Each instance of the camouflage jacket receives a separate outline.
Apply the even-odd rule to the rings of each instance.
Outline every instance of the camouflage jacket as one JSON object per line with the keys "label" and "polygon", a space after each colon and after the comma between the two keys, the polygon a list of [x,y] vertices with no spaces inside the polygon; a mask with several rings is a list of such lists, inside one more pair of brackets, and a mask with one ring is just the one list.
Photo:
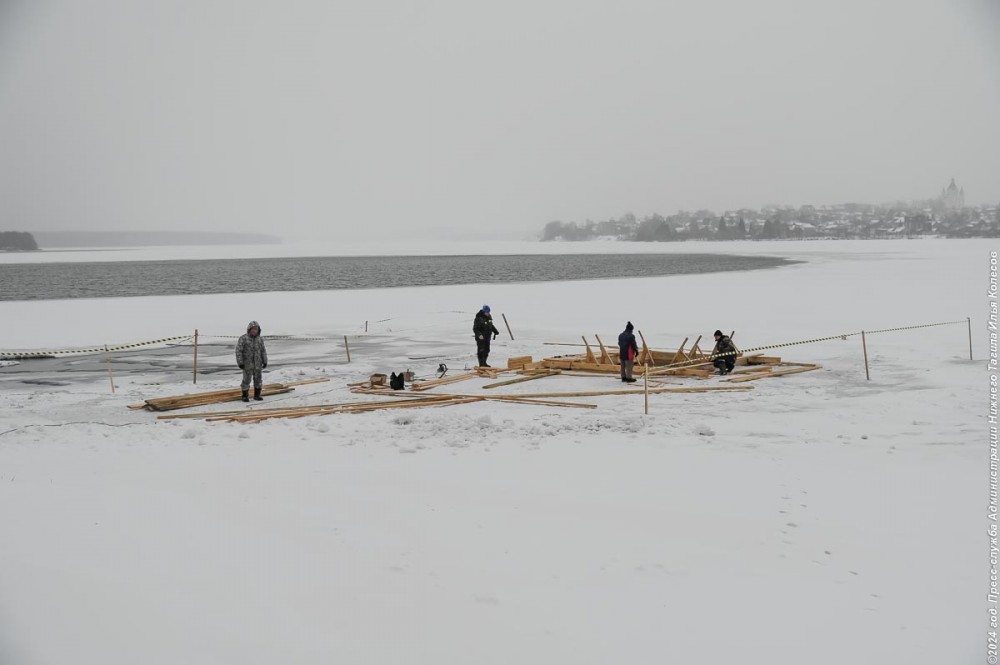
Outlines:
{"label": "camouflage jacket", "polygon": [[246,369],[262,369],[268,362],[266,349],[262,336],[251,337],[250,335],[244,334],[238,340],[235,351],[236,359],[238,365],[242,365]]}
{"label": "camouflage jacket", "polygon": [[737,352],[737,349],[728,335],[723,335],[717,342],[713,351],[713,354],[721,354]]}

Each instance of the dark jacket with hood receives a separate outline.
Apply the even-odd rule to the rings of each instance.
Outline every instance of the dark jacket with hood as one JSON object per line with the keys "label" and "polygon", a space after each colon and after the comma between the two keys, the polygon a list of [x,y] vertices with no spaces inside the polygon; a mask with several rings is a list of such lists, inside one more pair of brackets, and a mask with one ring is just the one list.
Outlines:
{"label": "dark jacket with hood", "polygon": [[[474,335],[477,341],[484,341],[488,343],[492,338],[492,335],[497,335],[500,333],[494,325],[490,314],[481,309],[476,315],[474,322],[473,329]],[[481,335],[484,340],[478,340]]]}
{"label": "dark jacket with hood", "polygon": [[[630,324],[626,328],[619,336],[618,340],[619,346],[620,360],[635,360],[639,352],[636,341],[636,338],[632,331],[634,327]],[[630,349],[632,353],[629,353]]]}

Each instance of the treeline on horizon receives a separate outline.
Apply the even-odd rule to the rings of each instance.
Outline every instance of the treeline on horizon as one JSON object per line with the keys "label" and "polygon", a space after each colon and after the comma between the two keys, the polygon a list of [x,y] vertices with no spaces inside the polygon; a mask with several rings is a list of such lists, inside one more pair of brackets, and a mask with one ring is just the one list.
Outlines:
{"label": "treeline on horizon", "polygon": [[0,234],[0,251],[33,251],[39,249],[36,241],[32,234],[27,232],[9,231],[2,231]]}
{"label": "treeline on horizon", "polygon": [[814,238],[863,238],[941,233],[950,237],[1000,236],[1000,207],[969,207],[951,211],[937,201],[909,205],[881,206],[862,204],[846,204],[821,208],[808,205],[797,208],[768,207],[762,210],[744,209],[719,215],[708,210],[690,212],[682,211],[670,216],[655,214],[639,219],[631,212],[605,221],[567,222],[556,220],[546,224],[541,234],[541,241],[583,241],[599,238],[643,242],[662,242],[692,240],[785,239]]}

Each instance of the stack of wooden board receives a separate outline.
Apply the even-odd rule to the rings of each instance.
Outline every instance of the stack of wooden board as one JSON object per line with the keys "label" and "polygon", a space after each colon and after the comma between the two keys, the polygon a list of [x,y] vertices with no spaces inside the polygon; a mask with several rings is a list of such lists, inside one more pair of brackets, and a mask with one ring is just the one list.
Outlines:
{"label": "stack of wooden board", "polygon": [[[242,391],[238,388],[149,399],[140,404],[129,405],[129,409],[144,409],[154,411],[167,411],[226,402],[242,400]],[[329,378],[317,378],[281,384],[269,384],[262,387],[262,396],[271,396],[290,392],[297,386],[329,381]]]}
{"label": "stack of wooden board", "polygon": [[597,407],[592,404],[526,398],[521,396],[483,395],[457,395],[445,394],[416,397],[406,396],[400,391],[392,391],[388,393],[358,387],[353,392],[366,393],[371,390],[374,394],[401,396],[405,399],[368,402],[350,402],[330,404],[306,405],[277,408],[247,409],[232,411],[163,415],[158,419],[203,419],[209,422],[218,422],[222,421],[247,423],[279,418],[298,418],[308,416],[366,412],[389,409],[447,406],[484,401],[498,401],[519,404],[530,404],[542,406],[555,406],[592,409]]}

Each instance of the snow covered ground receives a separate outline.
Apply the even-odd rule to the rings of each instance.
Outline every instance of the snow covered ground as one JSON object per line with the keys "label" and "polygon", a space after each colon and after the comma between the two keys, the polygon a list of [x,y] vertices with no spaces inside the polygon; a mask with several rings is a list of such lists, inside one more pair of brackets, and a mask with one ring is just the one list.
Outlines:
{"label": "snow covered ground", "polygon": [[[866,382],[858,337],[775,351],[789,361],[820,362],[824,370],[756,382],[748,393],[654,395],[646,417],[639,397],[577,398],[600,407],[592,411],[493,403],[273,421],[252,425],[163,420],[124,405],[190,390],[190,348],[138,352],[116,359],[118,392],[111,396],[102,366],[80,358],[43,374],[50,385],[25,384],[31,361],[0,370],[0,663],[721,663],[977,663],[985,651],[987,435],[986,315],[990,241],[920,241],[702,244],[655,246],[665,251],[741,251],[802,258],[808,262],[774,270],[607,281],[299,293],[0,303],[0,348],[55,348],[142,340],[199,330],[208,335],[238,335],[248,319],[260,319],[266,334],[351,335],[353,363],[346,364],[342,342],[270,342],[269,382],[321,375],[334,378],[264,402],[265,406],[357,400],[344,385],[375,372],[409,368],[427,376],[442,361],[455,371],[474,361],[471,317],[484,301],[509,317],[517,341],[497,340],[491,359],[572,352],[543,342],[576,342],[581,334],[613,339],[630,318],[655,348],[675,348],[684,337],[732,329],[743,348],[870,329],[973,317],[977,360],[971,363],[963,324],[869,337],[872,381]],[[205,349],[199,391],[234,386],[226,345]],[[614,379],[555,377],[510,387],[507,392],[621,388]],[[449,392],[480,392],[481,380],[449,385]]]}

